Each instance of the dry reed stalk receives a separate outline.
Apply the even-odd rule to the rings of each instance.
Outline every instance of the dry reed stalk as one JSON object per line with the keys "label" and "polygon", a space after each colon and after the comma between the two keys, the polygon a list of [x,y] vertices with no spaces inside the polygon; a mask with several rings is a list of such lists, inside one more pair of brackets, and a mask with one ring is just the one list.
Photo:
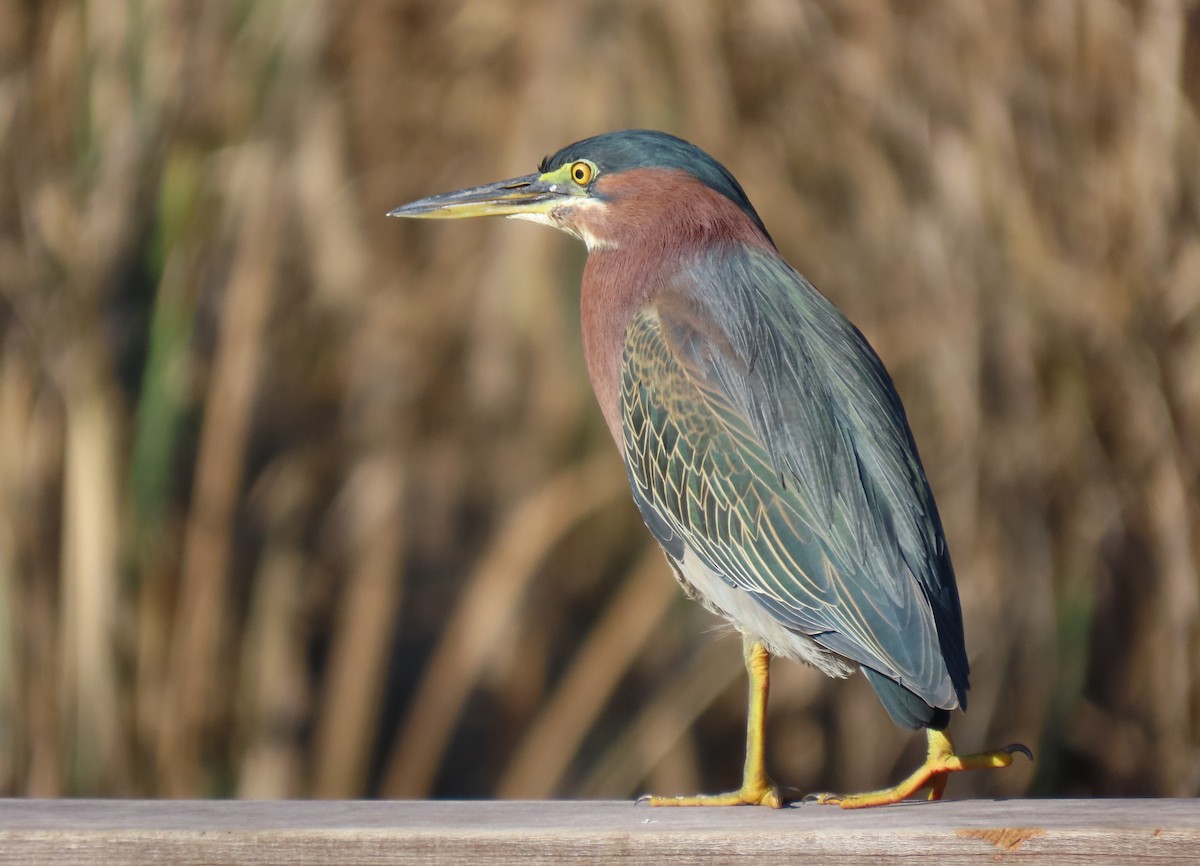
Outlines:
{"label": "dry reed stalk", "polygon": [[236,797],[251,799],[299,798],[307,793],[304,776],[306,761],[300,735],[305,719],[311,714],[312,692],[304,665],[305,635],[302,603],[306,561],[291,539],[269,539],[257,577],[255,595],[240,644],[241,677],[237,691],[236,739],[240,752],[236,767],[237,782]]}
{"label": "dry reed stalk", "polygon": [[334,629],[328,665],[328,690],[322,694],[315,733],[313,793],[319,797],[353,797],[366,790],[371,752],[374,742],[402,586],[401,565],[406,524],[403,505],[405,468],[397,455],[381,455],[364,459],[348,482],[343,520],[351,525],[346,531],[354,550],[353,567]]}
{"label": "dry reed stalk", "polygon": [[168,685],[157,745],[161,786],[175,796],[193,795],[202,789],[201,754],[205,734],[222,714],[229,696],[218,689],[218,672],[227,666],[230,644],[228,600],[231,530],[243,476],[248,433],[262,359],[262,345],[273,298],[282,208],[275,167],[277,156],[269,144],[247,144],[238,151],[231,181],[246,238],[235,257],[227,286],[220,338],[198,450],[194,493],[184,551],[168,674]]}
{"label": "dry reed stalk", "polygon": [[86,368],[72,372],[66,392],[66,438],[63,534],[64,539],[62,612],[59,626],[62,702],[68,728],[75,736],[69,748],[83,790],[120,790],[120,774],[127,760],[119,710],[116,633],[119,595],[118,554],[119,497],[116,480],[117,426],[114,402],[91,373],[103,363],[94,358],[78,358]]}

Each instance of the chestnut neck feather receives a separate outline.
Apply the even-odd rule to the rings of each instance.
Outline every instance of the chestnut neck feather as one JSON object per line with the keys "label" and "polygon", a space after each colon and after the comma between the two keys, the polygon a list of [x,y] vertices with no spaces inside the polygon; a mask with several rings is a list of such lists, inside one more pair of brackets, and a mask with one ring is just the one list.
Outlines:
{"label": "chestnut neck feather", "polygon": [[658,299],[668,288],[679,291],[679,275],[698,255],[719,246],[749,245],[777,254],[772,243],[737,204],[682,170],[639,168],[599,179],[596,186],[607,207],[582,209],[568,216],[598,241],[590,253],[582,278],[581,311],[584,351],[591,382],[606,421],[619,449],[623,447],[619,400],[622,355],[626,329],[635,313]]}

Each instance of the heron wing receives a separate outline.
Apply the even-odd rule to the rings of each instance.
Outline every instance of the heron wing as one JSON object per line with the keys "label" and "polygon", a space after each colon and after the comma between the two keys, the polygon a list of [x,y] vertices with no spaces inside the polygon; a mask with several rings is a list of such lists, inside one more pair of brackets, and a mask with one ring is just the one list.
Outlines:
{"label": "heron wing", "polygon": [[730,583],[748,593],[783,624],[812,638],[819,644],[901,683],[935,707],[964,706],[968,673],[957,590],[938,515],[898,396],[880,360],[859,332],[800,275],[772,254],[739,248],[699,258],[632,320],[626,334],[622,373],[625,449],[633,494],[651,530],[668,551],[681,560],[684,547]]}

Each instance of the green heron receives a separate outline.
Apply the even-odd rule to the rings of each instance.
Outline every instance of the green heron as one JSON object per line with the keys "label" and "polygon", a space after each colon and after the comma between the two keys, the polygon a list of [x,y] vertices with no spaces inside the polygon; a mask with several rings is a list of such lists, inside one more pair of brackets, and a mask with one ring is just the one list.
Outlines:
{"label": "green heron", "polygon": [[648,130],[628,130],[586,138],[543,160],[534,174],[421,199],[391,211],[389,216],[450,219],[497,214],[547,224],[580,238],[589,250],[581,287],[582,333],[588,373],[605,420],[626,465],[634,500],[686,594],[739,629],[750,683],[746,755],[742,787],[729,794],[648,798],[653,805],[781,805],[781,795],[765,770],[764,729],[771,656],[803,661],[836,678],[861,669],[896,724],[927,731],[927,760],[909,778],[892,788],[856,795],[817,794],[810,799],[847,808],[895,803],[925,788],[937,800],[951,771],[1009,766],[1022,745],[959,757],[945,731],[952,709],[965,708],[969,673],[957,587],[940,518],[897,392],[879,358],[859,331],[782,257],[736,178],[710,155],[677,137]]}

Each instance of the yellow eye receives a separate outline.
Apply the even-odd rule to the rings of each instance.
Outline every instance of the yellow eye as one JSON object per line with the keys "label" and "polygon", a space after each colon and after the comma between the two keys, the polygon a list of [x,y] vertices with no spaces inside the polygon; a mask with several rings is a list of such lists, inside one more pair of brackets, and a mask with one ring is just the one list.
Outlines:
{"label": "yellow eye", "polygon": [[570,175],[573,181],[580,186],[586,186],[593,179],[595,171],[593,166],[589,163],[585,161],[577,161],[571,166]]}

